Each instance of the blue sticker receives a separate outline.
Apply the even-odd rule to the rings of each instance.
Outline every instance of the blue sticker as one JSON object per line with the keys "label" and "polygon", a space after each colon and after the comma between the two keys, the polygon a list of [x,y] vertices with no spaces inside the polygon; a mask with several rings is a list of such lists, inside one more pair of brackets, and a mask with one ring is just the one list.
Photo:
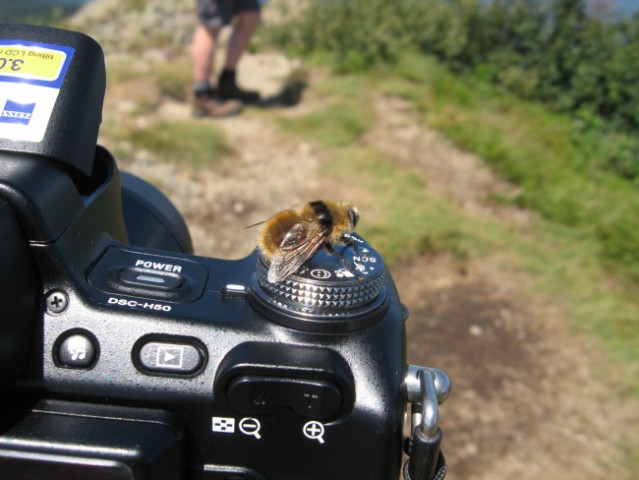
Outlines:
{"label": "blue sticker", "polygon": [[0,122],[17,124],[28,125],[32,117],[36,103],[30,103],[26,104],[17,102],[7,99],[3,109],[0,113]]}

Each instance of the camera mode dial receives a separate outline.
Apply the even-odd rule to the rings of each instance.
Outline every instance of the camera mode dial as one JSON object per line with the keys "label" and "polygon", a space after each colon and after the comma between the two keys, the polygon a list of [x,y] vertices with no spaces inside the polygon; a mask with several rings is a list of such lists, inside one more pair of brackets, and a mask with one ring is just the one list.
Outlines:
{"label": "camera mode dial", "polygon": [[251,299],[256,308],[276,322],[300,330],[332,333],[356,330],[368,326],[386,312],[386,267],[380,254],[375,251],[360,236],[352,235],[352,243],[348,245],[336,245],[333,252],[323,249],[317,252],[299,271],[280,282],[270,283],[267,278],[269,263],[263,258],[258,256],[256,272],[252,280]]}

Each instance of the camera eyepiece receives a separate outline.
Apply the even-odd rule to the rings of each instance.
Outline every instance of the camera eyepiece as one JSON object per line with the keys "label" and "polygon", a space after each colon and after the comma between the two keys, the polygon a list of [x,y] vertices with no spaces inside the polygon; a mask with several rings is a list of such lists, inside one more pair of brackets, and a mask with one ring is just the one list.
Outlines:
{"label": "camera eyepiece", "polygon": [[133,245],[178,252],[193,254],[192,241],[188,229],[182,216],[168,198],[154,186],[138,177],[121,171],[122,197],[124,219],[130,243]]}
{"label": "camera eyepiece", "polygon": [[268,265],[262,257],[258,257],[255,274],[252,280],[251,298],[256,308],[275,322],[300,330],[333,333],[357,330],[371,325],[386,312],[386,267],[380,254],[375,251],[360,236],[352,235],[353,245],[338,247],[335,253],[322,249],[299,271],[278,283],[268,282]]}

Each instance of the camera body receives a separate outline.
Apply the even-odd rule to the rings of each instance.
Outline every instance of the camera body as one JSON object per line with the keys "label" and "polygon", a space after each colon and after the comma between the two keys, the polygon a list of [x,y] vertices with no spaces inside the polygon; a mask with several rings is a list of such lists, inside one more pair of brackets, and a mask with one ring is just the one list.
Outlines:
{"label": "camera body", "polygon": [[[4,109],[0,118],[0,224],[7,240],[0,248],[0,340],[0,479],[21,478],[269,480],[365,478],[371,480],[396,479],[400,471],[407,404],[423,405],[420,382],[406,362],[406,311],[381,256],[361,237],[339,250],[343,260],[357,266],[358,275],[348,271],[337,256],[321,250],[297,273],[277,285],[266,281],[267,266],[257,251],[240,261],[193,256],[186,225],[170,202],[149,183],[119,172],[113,157],[96,143],[104,91],[104,63],[100,47],[85,35],[50,28],[0,25],[0,82],[10,86],[0,97]],[[444,373],[433,370],[436,406],[451,390]],[[8,73],[4,65],[20,67]]]}

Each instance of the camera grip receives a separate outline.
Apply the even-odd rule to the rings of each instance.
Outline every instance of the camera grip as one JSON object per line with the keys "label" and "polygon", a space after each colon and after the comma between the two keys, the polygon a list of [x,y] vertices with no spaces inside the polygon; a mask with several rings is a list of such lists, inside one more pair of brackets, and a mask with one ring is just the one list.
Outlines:
{"label": "camera grip", "polygon": [[39,304],[38,297],[38,279],[28,246],[16,217],[8,204],[0,199],[0,231],[4,237],[0,245],[0,277],[0,399],[10,389],[26,365],[30,348],[30,340]]}

